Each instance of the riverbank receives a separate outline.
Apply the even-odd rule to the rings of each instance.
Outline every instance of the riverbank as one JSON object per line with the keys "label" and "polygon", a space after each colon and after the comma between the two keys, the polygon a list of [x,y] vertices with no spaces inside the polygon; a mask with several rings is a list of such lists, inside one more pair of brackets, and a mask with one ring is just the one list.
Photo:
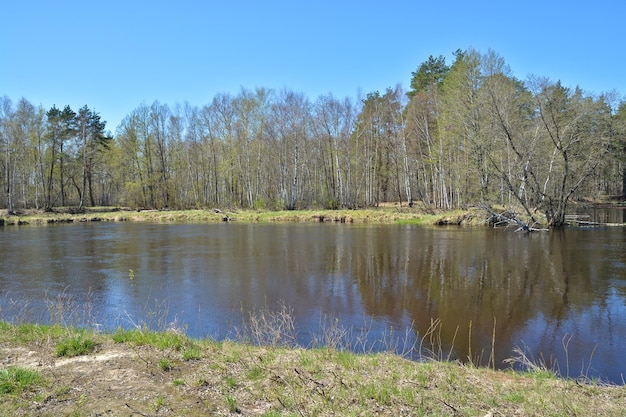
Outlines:
{"label": "riverbank", "polygon": [[16,325],[0,322],[0,353],[4,361],[0,373],[0,415],[28,416],[86,415],[197,416],[205,415],[296,416],[310,415],[455,416],[549,415],[554,416],[626,416],[626,391],[624,387],[605,385],[595,382],[558,379],[546,369],[534,368],[527,372],[497,371],[441,361],[415,362],[390,354],[359,355],[330,348],[307,349],[250,345],[241,343],[191,339],[176,331],[153,332],[142,330],[122,330],[109,334],[60,326]]}
{"label": "riverbank", "polygon": [[45,225],[50,224],[113,221],[172,223],[201,223],[234,222],[250,223],[293,222],[316,222],[377,224],[390,223],[405,223],[431,225],[458,225],[477,224],[484,221],[486,214],[474,209],[431,213],[419,208],[400,207],[399,205],[389,205],[384,207],[353,210],[303,210],[281,211],[237,210],[212,209],[208,210],[133,210],[121,208],[88,208],[80,212],[67,208],[49,212],[38,210],[24,210],[15,214],[8,214],[6,210],[0,211],[0,224],[9,226],[16,225]]}

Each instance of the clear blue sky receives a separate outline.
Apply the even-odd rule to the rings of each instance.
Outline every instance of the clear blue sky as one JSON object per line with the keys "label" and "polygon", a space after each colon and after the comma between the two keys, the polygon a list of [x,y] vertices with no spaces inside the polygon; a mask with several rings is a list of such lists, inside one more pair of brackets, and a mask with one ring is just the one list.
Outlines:
{"label": "clear blue sky", "polygon": [[444,55],[451,64],[454,50],[472,47],[485,54],[491,48],[505,59],[516,77],[525,80],[529,74],[549,77],[572,87],[578,85],[591,94],[615,90],[621,95],[626,95],[626,2],[619,0],[439,1],[399,0],[369,1],[312,1],[108,0],[94,1],[62,0],[0,0],[0,93],[17,102],[22,96],[36,105],[79,108],[86,104],[100,114],[112,132],[122,119],[143,102],[208,104],[217,93],[237,94],[241,88],[265,87],[279,90],[285,88],[304,93],[312,100],[323,94],[352,98],[399,84],[408,89],[412,72],[431,55]]}

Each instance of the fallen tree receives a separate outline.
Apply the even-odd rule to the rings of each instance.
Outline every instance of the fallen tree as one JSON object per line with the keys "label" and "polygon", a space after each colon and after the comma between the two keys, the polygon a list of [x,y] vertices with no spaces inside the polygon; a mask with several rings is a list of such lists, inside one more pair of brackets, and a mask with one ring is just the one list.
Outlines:
{"label": "fallen tree", "polygon": [[490,208],[486,206],[478,207],[487,212],[489,216],[487,217],[486,222],[494,227],[505,226],[503,227],[517,226],[516,232],[522,231],[527,233],[539,231],[550,231],[546,228],[537,228],[532,225],[530,225],[520,219],[517,213],[513,211],[504,211],[499,213],[495,212]]}

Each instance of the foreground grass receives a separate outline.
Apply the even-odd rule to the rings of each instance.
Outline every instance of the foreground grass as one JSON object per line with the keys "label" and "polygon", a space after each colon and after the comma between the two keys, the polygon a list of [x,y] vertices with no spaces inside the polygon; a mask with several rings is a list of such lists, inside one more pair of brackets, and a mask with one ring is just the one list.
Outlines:
{"label": "foreground grass", "polygon": [[[306,349],[254,346],[240,343],[190,339],[179,333],[120,330],[111,334],[102,334],[58,326],[14,325],[0,322],[0,352],[6,360],[0,375],[0,406],[0,415],[132,415],[155,416],[161,415],[329,416],[385,415],[390,416],[626,416],[626,389],[622,387],[559,379],[545,370],[522,373],[469,367],[454,363],[433,361],[418,363],[390,354],[360,355],[328,348]],[[58,348],[76,340],[87,341],[95,348],[82,351],[75,356],[62,355]]]}
{"label": "foreground grass", "polygon": [[32,210],[14,215],[0,212],[0,224],[9,225],[24,225],[28,224],[41,225],[59,223],[68,223],[110,221],[154,222],[173,223],[214,223],[230,221],[249,223],[297,222],[373,223],[371,224],[390,223],[423,224],[427,225],[444,224],[464,224],[483,221],[484,215],[477,210],[430,213],[418,207],[410,208],[396,204],[383,207],[354,210],[303,210],[281,211],[241,210],[145,210],[140,211],[125,209],[103,208],[89,208],[83,213],[71,213],[71,209],[61,209],[50,213]]}

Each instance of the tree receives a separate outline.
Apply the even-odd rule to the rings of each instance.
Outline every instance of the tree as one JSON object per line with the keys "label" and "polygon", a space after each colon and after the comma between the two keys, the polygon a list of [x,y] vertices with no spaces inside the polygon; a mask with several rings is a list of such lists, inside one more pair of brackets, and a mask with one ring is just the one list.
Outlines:
{"label": "tree", "polygon": [[606,123],[607,109],[602,109],[603,104],[590,97],[585,97],[579,87],[572,91],[568,88],[562,86],[560,82],[552,83],[544,79],[535,81],[535,102],[538,115],[536,122],[543,141],[552,150],[548,165],[543,167],[543,187],[538,190],[539,206],[546,216],[549,226],[559,228],[565,225],[565,216],[570,199],[591,175],[606,154],[608,142]]}
{"label": "tree", "polygon": [[2,162],[3,166],[4,182],[3,186],[8,212],[14,212],[20,199],[22,207],[27,207],[37,199],[30,196],[36,193],[37,185],[36,182],[37,158],[34,145],[40,136],[41,122],[41,114],[28,100],[21,98],[14,108],[10,99],[5,96],[0,104],[0,147],[3,157]]}
{"label": "tree", "polygon": [[364,189],[363,204],[368,205],[377,205],[382,202],[393,200],[402,193],[397,190],[401,189],[399,174],[401,159],[397,153],[402,151],[401,143],[402,133],[402,116],[403,106],[399,86],[394,89],[388,88],[382,96],[379,92],[368,93],[363,101],[363,106],[357,118],[355,129],[353,133],[353,140],[362,146],[358,147],[358,170],[357,174],[360,179],[358,187]]}
{"label": "tree", "polygon": [[[572,197],[583,187],[599,166],[607,152],[611,136],[611,111],[604,101],[585,96],[579,88],[573,90],[543,78],[535,78],[530,81],[532,92],[527,93],[510,80],[508,89],[491,92],[491,105],[497,117],[497,124],[513,162],[507,169],[498,168],[501,177],[508,189],[533,220],[535,209],[543,213],[550,228],[562,228],[565,224],[565,216]],[[498,167],[498,163],[492,158],[492,165]]]}
{"label": "tree", "polygon": [[349,99],[341,100],[337,99],[331,95],[326,95],[318,98],[313,107],[313,135],[317,143],[319,164],[324,184],[320,191],[322,200],[327,208],[350,207],[355,207],[352,189],[352,182],[353,164],[350,139],[350,135],[353,128],[354,118],[354,108]]}
{"label": "tree", "polygon": [[[46,161],[47,167],[45,175],[45,188],[44,207],[47,211],[51,210],[57,200],[57,196],[54,196],[55,186],[55,178],[56,176],[60,189],[61,205],[65,205],[64,174],[64,144],[73,135],[76,113],[71,110],[70,106],[65,106],[62,111],[54,106],[47,111],[46,116],[47,120],[45,138],[47,142],[47,152]],[[57,162],[61,164],[57,170]]]}
{"label": "tree", "polygon": [[81,153],[80,157],[82,164],[81,186],[77,187],[79,192],[79,210],[84,207],[85,194],[88,189],[90,205],[95,207],[95,201],[93,191],[93,185],[94,167],[97,156],[97,152],[108,148],[108,144],[113,139],[105,133],[106,122],[102,121],[100,115],[96,112],[89,109],[86,105],[79,110],[75,119],[77,136]]}
{"label": "tree", "polygon": [[613,149],[614,149],[614,154],[620,162],[622,166],[621,174],[622,184],[622,196],[625,201],[626,199],[626,101],[622,101],[619,106],[614,118],[616,119],[617,124]]}
{"label": "tree", "polygon": [[14,111],[12,102],[7,96],[3,96],[0,102],[0,146],[2,146],[2,160],[3,188],[6,206],[9,212],[13,212],[15,208],[13,198],[12,168],[14,159],[12,143],[12,137],[11,126]]}
{"label": "tree", "polygon": [[267,120],[272,104],[272,91],[264,88],[258,88],[253,91],[242,89],[239,95],[234,99],[232,132],[231,153],[229,169],[233,176],[230,182],[231,194],[231,200],[244,207],[254,207],[255,203],[261,196],[262,183],[268,179],[267,172],[263,172],[262,168],[264,163],[263,140],[268,128]]}
{"label": "tree", "polygon": [[274,127],[273,133],[277,139],[275,143],[278,147],[279,175],[280,180],[279,187],[280,198],[284,203],[285,208],[293,211],[302,198],[307,178],[302,174],[306,170],[305,165],[312,163],[301,157],[307,153],[307,146],[311,130],[310,104],[304,95],[288,90],[284,90],[279,93],[278,98],[272,105],[271,110],[270,124]]}
{"label": "tree", "polygon": [[[211,200],[218,205],[227,199],[228,184],[232,183],[232,177],[228,174],[233,171],[227,168],[232,165],[229,160],[226,145],[232,144],[234,135],[235,115],[234,99],[228,94],[219,94],[213,98],[212,103],[202,109],[203,133],[203,147],[206,151],[207,156],[203,165],[208,170],[205,175],[207,179],[205,183],[207,198],[211,195]],[[209,186],[213,188],[212,192],[208,192]]]}
{"label": "tree", "polygon": [[481,109],[482,104],[480,90],[482,80],[481,67],[481,55],[476,51],[471,49],[467,51],[457,51],[455,60],[441,87],[441,106],[438,125],[438,142],[435,148],[437,165],[437,185],[434,190],[438,207],[445,208],[462,207],[477,199],[486,198],[491,178],[486,162],[485,152],[489,149],[485,142],[484,127],[484,115]]}
{"label": "tree", "polygon": [[171,112],[168,106],[155,101],[150,108],[150,135],[154,142],[156,180],[159,193],[158,197],[163,207],[169,207],[171,202],[170,199],[170,186],[169,182],[170,178],[170,133],[168,130],[171,120]]}
{"label": "tree", "polygon": [[118,182],[123,185],[122,204],[129,204],[134,206],[156,208],[154,169],[153,163],[154,157],[153,140],[150,134],[150,111],[148,105],[142,104],[121,121],[118,131],[117,140],[120,148],[122,160],[120,166],[124,168],[118,171]]}
{"label": "tree", "polygon": [[418,198],[429,210],[459,208],[471,205],[515,204],[534,219],[541,212],[552,227],[560,227],[572,199],[626,193],[626,104],[617,105],[615,93],[596,97],[537,77],[525,83],[513,77],[503,58],[492,51],[483,54],[471,49],[455,51],[453,64],[447,65],[443,56],[431,56],[413,72],[408,94],[400,86],[370,93],[355,102],[323,95],[312,103],[302,94],[288,90],[242,89],[237,95],[219,94],[203,107],[171,107],[157,102],[134,109],[119,126],[115,138],[104,132],[105,124],[97,113],[85,106],[77,114],[68,106],[44,111],[23,100],[13,104],[6,96],[0,102],[0,203],[12,211],[24,205],[51,209],[56,205],[118,204],[148,208],[222,206],[288,208],[319,206],[330,208],[372,206],[388,201],[412,202]]}
{"label": "tree", "polygon": [[427,91],[441,87],[446,76],[450,70],[450,67],[445,64],[445,58],[441,55],[436,58],[430,55],[427,61],[423,62],[419,67],[417,71],[412,72],[412,77],[410,85],[411,89],[407,94],[412,99],[417,93]]}
{"label": "tree", "polygon": [[436,206],[443,207],[443,198],[437,198],[438,190],[446,188],[442,181],[444,177],[438,155],[441,151],[439,122],[440,122],[442,102],[442,83],[438,82],[424,85],[419,89],[415,89],[410,96],[410,100],[404,111],[406,120],[405,129],[405,135],[408,143],[407,150],[412,155],[411,164],[415,169],[411,174],[415,182],[417,196],[426,207]]}

